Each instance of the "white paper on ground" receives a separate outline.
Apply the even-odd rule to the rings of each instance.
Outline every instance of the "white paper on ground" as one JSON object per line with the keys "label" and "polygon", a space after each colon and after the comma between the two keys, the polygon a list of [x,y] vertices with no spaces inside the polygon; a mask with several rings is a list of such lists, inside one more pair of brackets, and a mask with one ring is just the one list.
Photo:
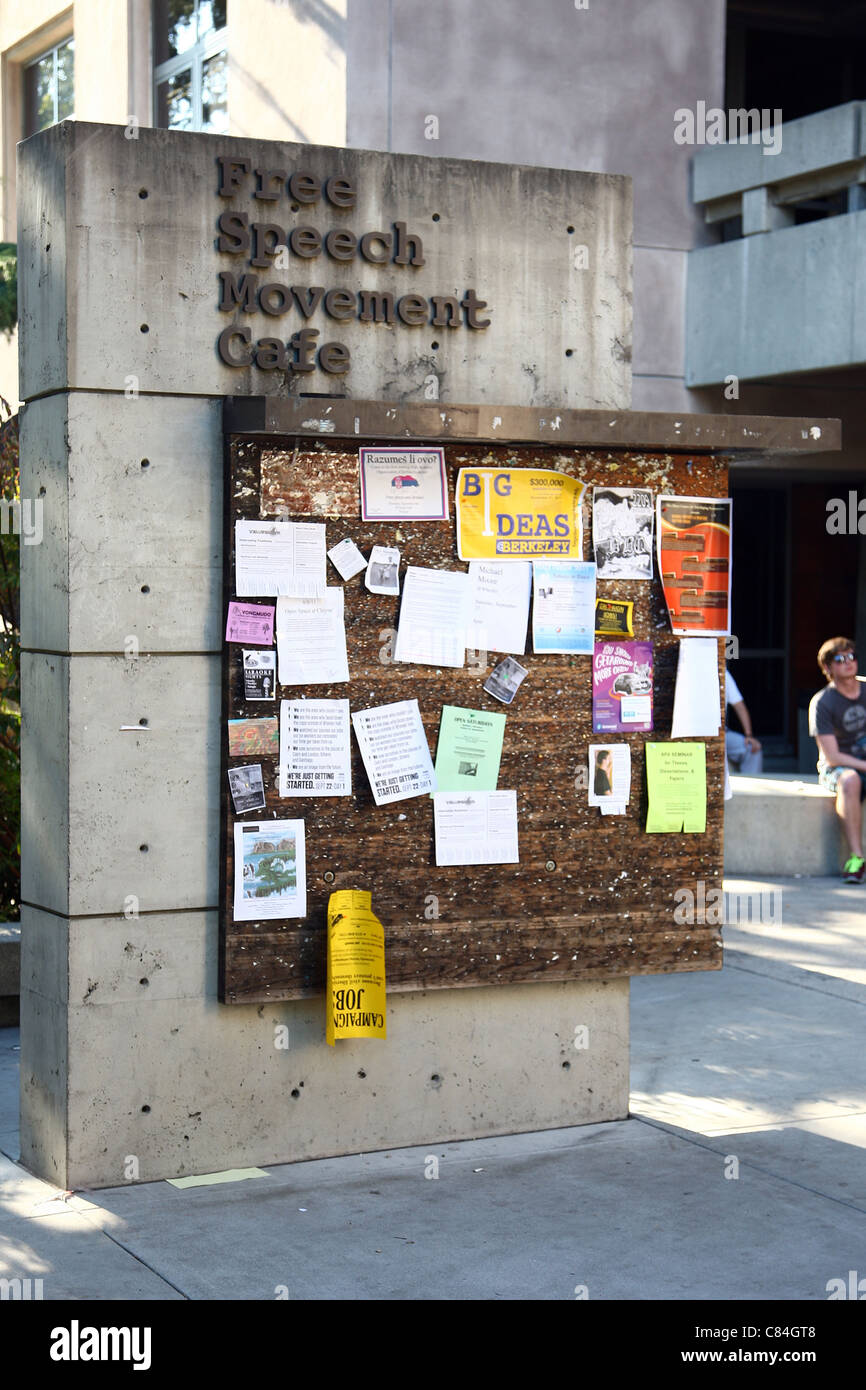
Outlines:
{"label": "white paper on ground", "polygon": [[374,797],[377,806],[425,794],[436,790],[436,778],[416,698],[352,713],[352,722]]}
{"label": "white paper on ground", "polygon": [[394,657],[395,661],[438,666],[463,668],[465,660],[467,622],[470,599],[469,576],[464,572],[409,566],[405,576]]}
{"label": "white paper on ground", "polygon": [[294,796],[351,796],[350,724],[348,700],[281,700],[278,796],[282,798]]}
{"label": "white paper on ground", "polygon": [[716,637],[680,637],[674,701],[671,738],[698,737],[714,737],[718,735],[722,721],[722,716],[718,667],[718,641]]}
{"label": "white paper on ground", "polygon": [[437,793],[434,798],[436,866],[519,863],[516,790],[501,790],[480,793]]}
{"label": "white paper on ground", "polygon": [[501,563],[490,561],[471,561],[469,565],[470,595],[469,624],[467,630],[467,646],[477,650],[516,655],[525,655],[532,576],[531,561],[517,561]]}
{"label": "white paper on ground", "polygon": [[344,590],[334,586],[326,589],[320,598],[310,599],[277,597],[276,634],[279,684],[284,686],[339,683],[349,681],[344,621]]}
{"label": "white paper on ground", "polygon": [[235,525],[235,591],[238,597],[255,596],[276,596],[313,597],[323,593],[326,585],[325,562],[325,524],[317,523],[236,520]]}
{"label": "white paper on ground", "polygon": [[355,543],[350,537],[346,537],[326,553],[343,580],[347,581],[366,568],[367,561]]}

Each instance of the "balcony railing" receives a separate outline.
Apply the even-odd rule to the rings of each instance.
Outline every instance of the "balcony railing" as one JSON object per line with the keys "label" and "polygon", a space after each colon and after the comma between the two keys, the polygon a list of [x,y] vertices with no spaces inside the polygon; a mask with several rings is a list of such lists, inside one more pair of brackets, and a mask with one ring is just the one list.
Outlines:
{"label": "balcony railing", "polygon": [[866,363],[866,103],[854,102],[782,125],[777,153],[769,143],[741,142],[705,147],[693,160],[693,201],[703,208],[706,222],[720,227],[722,243],[692,251],[689,256],[686,320],[686,382],[691,387],[722,383],[729,377],[752,380]]}

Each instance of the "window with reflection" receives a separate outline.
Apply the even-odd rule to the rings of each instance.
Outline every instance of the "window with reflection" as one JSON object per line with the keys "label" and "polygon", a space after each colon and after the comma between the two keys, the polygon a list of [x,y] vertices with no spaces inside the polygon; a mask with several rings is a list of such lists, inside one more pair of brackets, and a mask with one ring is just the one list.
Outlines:
{"label": "window with reflection", "polygon": [[153,0],[155,75],[155,124],[160,127],[210,132],[224,134],[228,132],[227,59],[226,44],[227,0]]}
{"label": "window with reflection", "polygon": [[29,136],[57,122],[72,116],[74,108],[74,40],[70,38],[45,53],[24,68],[24,137]]}

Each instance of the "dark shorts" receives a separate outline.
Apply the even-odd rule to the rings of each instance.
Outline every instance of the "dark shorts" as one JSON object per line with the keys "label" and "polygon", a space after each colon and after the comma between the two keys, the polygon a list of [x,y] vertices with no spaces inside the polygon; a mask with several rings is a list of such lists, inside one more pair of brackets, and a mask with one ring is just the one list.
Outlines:
{"label": "dark shorts", "polygon": [[860,799],[862,803],[866,798],[866,773],[857,769],[851,769],[839,766],[828,766],[819,771],[818,778],[819,784],[835,794],[837,792],[839,778],[842,773],[848,771],[856,771],[861,783],[861,792]]}

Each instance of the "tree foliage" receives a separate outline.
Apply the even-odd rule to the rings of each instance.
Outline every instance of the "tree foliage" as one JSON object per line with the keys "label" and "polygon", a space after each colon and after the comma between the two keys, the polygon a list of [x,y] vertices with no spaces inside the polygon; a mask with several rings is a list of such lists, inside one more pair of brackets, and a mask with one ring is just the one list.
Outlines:
{"label": "tree foliage", "polygon": [[17,247],[11,243],[0,243],[0,329],[10,336],[17,324]]}

